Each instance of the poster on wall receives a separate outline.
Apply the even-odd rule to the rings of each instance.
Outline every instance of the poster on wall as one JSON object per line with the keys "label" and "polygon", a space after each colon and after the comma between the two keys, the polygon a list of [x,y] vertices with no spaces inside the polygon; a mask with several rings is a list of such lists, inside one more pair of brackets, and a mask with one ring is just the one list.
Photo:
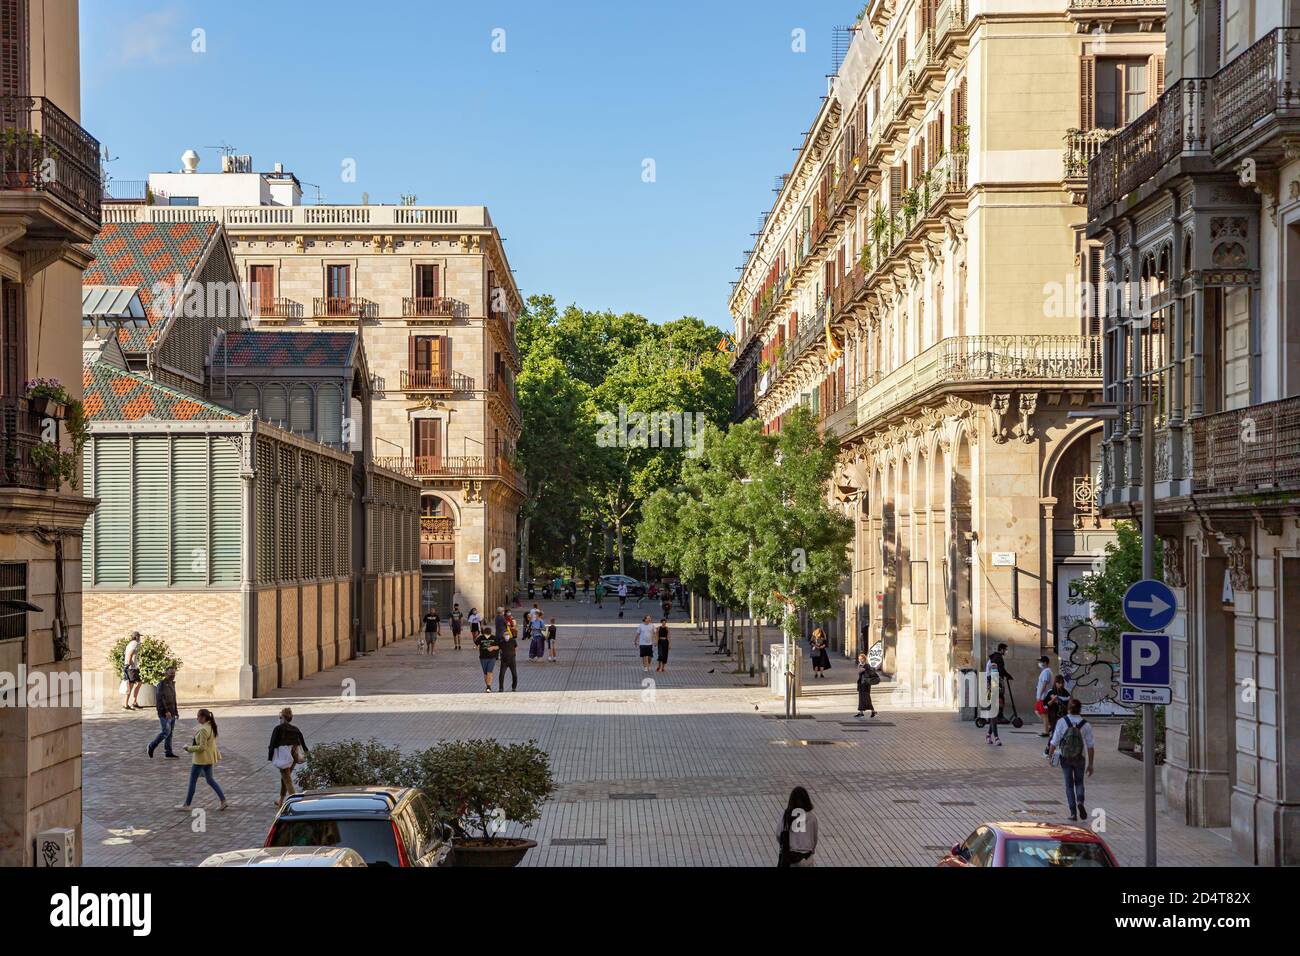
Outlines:
{"label": "poster on wall", "polygon": [[1066,678],[1071,695],[1081,700],[1084,715],[1107,716],[1128,716],[1132,711],[1119,702],[1119,668],[1118,651],[1103,650],[1095,646],[1097,633],[1092,624],[1092,608],[1089,602],[1076,596],[1071,585],[1091,572],[1087,565],[1058,565],[1056,577],[1057,595],[1057,630],[1061,672]]}

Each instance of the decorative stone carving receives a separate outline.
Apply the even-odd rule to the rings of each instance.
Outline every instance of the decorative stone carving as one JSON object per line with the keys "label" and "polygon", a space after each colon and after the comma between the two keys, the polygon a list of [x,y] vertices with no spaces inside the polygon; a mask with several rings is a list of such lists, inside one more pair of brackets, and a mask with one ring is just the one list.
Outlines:
{"label": "decorative stone carving", "polygon": [[1252,566],[1253,556],[1248,537],[1238,534],[1220,534],[1218,538],[1227,558],[1229,578],[1234,591],[1253,589],[1253,579]]}
{"label": "decorative stone carving", "polygon": [[1006,427],[1004,421],[1004,417],[1009,410],[1010,393],[993,393],[989,407],[992,419],[992,435],[994,442],[1001,444],[1007,441]]}
{"label": "decorative stone carving", "polygon": [[1183,539],[1178,536],[1173,537],[1162,537],[1164,582],[1171,587],[1182,588],[1186,586]]}
{"label": "decorative stone carving", "polygon": [[1013,432],[1025,443],[1031,443],[1035,436],[1035,430],[1032,424],[1032,417],[1035,412],[1039,393],[1020,393],[1019,398],[1019,407],[1020,421]]}
{"label": "decorative stone carving", "polygon": [[463,482],[463,494],[465,502],[471,504],[483,504],[482,481],[478,480]]}

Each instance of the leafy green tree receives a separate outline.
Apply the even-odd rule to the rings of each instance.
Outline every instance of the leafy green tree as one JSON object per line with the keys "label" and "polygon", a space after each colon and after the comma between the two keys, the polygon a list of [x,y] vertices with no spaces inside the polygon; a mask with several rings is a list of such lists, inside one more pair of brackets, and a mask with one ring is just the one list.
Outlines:
{"label": "leafy green tree", "polygon": [[[1134,522],[1120,521],[1115,524],[1116,539],[1106,545],[1100,569],[1073,582],[1071,588],[1075,597],[1086,600],[1092,604],[1094,621],[1097,627],[1099,645],[1110,650],[1119,646],[1121,633],[1128,628],[1123,611],[1123,598],[1129,587],[1142,579],[1142,546],[1140,529]],[[1154,572],[1157,579],[1163,577],[1163,546],[1157,537],[1154,558]]]}

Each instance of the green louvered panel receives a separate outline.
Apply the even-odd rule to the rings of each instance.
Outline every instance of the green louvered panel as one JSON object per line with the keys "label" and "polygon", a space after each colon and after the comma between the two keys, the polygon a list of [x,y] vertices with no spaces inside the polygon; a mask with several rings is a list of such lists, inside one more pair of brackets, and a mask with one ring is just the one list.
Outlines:
{"label": "green louvered panel", "polygon": [[169,559],[169,439],[164,436],[141,436],[134,440],[134,531],[132,545],[133,567],[133,584],[167,584]]}
{"label": "green louvered panel", "polygon": [[292,387],[290,393],[290,430],[297,434],[308,436],[313,436],[312,422],[314,397],[311,387],[305,384],[297,384]]}
{"label": "green louvered panel", "polygon": [[[82,558],[81,566],[83,591],[93,583],[93,563],[95,551],[95,539],[94,534],[95,518],[93,512],[86,522],[83,529]],[[89,438],[82,448],[82,464],[83,486],[88,497],[94,497],[94,458],[95,438]]]}
{"label": "green louvered panel", "polygon": [[171,516],[171,569],[173,584],[207,584],[208,566],[211,559],[207,530],[209,501],[208,436],[181,436],[173,437],[171,444],[172,473]]}
{"label": "green louvered panel", "polygon": [[243,521],[242,498],[241,459],[239,447],[230,441],[214,438],[211,445],[210,575],[213,584],[232,584],[241,581],[241,534]]}
{"label": "green louvered panel", "polygon": [[275,445],[267,439],[259,439],[257,446],[256,474],[257,498],[257,576],[259,583],[272,583],[277,579],[276,552],[276,472]]}
{"label": "green louvered panel", "polygon": [[94,448],[94,496],[100,500],[94,515],[94,539],[96,545],[92,560],[95,584],[103,585],[124,585],[130,583],[130,550],[131,490],[130,471],[131,439],[125,436],[97,437]]}
{"label": "green louvered panel", "polygon": [[326,383],[319,387],[316,395],[317,409],[317,440],[336,447],[342,447],[342,424],[343,410],[341,389],[337,385]]}

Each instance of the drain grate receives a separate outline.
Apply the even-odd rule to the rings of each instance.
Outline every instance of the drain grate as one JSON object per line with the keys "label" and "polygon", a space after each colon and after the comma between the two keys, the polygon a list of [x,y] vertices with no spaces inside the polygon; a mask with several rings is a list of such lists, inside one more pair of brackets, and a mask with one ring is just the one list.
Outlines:
{"label": "drain grate", "polygon": [[1027,799],[1023,801],[1026,805],[1035,806],[1057,806],[1061,805],[1061,801],[1057,800],[1031,800]]}
{"label": "drain grate", "polygon": [[953,807],[974,807],[978,805],[972,801],[938,801],[938,806]]}
{"label": "drain grate", "polygon": [[849,747],[857,745],[850,741],[837,740],[815,739],[816,740],[804,739],[789,740],[785,739],[778,739],[770,741],[770,743],[777,746],[830,746]]}
{"label": "drain grate", "polygon": [[892,727],[896,726],[894,723],[871,720],[858,721],[839,721],[840,725],[847,728],[852,727]]}
{"label": "drain grate", "polygon": [[657,794],[653,793],[610,793],[607,799],[614,800],[657,800]]}
{"label": "drain grate", "polygon": [[900,799],[902,798],[892,800],[893,803],[898,804],[919,804],[921,801],[918,799]]}
{"label": "drain grate", "polygon": [[606,838],[553,838],[549,844],[553,846],[570,846],[574,847],[585,846],[607,846]]}
{"label": "drain grate", "polygon": [[783,714],[763,714],[759,715],[764,719],[775,720],[812,720],[817,719],[812,715],[801,715],[787,716]]}

